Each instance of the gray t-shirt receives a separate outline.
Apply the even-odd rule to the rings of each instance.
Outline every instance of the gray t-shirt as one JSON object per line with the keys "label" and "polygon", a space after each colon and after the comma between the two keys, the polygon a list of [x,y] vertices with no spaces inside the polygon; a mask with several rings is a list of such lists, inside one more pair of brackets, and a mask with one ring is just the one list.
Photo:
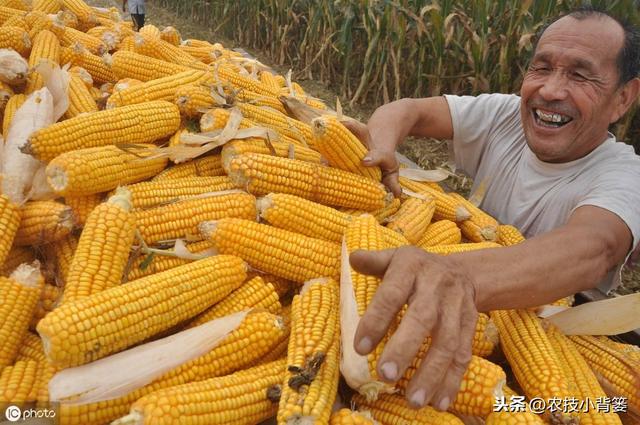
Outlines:
{"label": "gray t-shirt", "polygon": [[131,14],[145,14],[145,0],[128,0],[128,4],[129,10]]}
{"label": "gray t-shirt", "polygon": [[[566,163],[549,163],[539,160],[526,144],[520,116],[520,97],[514,95],[488,94],[475,97],[445,95],[451,113],[454,133],[453,146],[456,165],[474,179],[472,194],[484,182],[486,191],[480,207],[502,223],[515,225],[528,238],[551,230],[565,224],[573,211],[582,205],[594,205],[615,213],[626,223],[633,235],[632,247],[637,247],[640,240],[640,157],[635,154],[632,147],[623,143],[618,143],[611,133],[605,142],[585,157]],[[612,271],[599,288],[607,292],[619,283],[621,265],[616,271]]]}

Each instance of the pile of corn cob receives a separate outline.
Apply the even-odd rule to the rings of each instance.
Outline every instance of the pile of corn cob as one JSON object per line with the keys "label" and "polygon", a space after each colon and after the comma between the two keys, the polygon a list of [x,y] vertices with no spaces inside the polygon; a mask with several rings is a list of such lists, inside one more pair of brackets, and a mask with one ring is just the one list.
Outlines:
{"label": "pile of corn cob", "polygon": [[[136,34],[116,10],[91,8],[81,0],[1,0],[0,5],[0,48],[15,50],[28,64],[28,75],[0,82],[3,133],[6,137],[16,111],[44,81],[34,68],[43,61],[69,67],[69,107],[59,122],[33,132],[20,150],[45,163],[50,196],[18,205],[0,193],[0,412],[9,404],[44,407],[58,400],[57,420],[62,424],[256,424],[273,417],[280,424],[533,424],[552,423],[621,424],[616,413],[547,414],[492,412],[495,396],[512,396],[503,367],[486,359],[500,341],[510,374],[525,397],[595,399],[607,393],[627,397],[630,410],[640,411],[640,354],[632,347],[601,337],[567,337],[542,323],[532,311],[498,311],[480,315],[473,343],[473,358],[449,413],[408,408],[402,392],[428,348],[428,340],[403,378],[394,387],[377,380],[376,360],[385,344],[365,359],[353,354],[352,333],[381,280],[356,273],[344,259],[355,249],[380,249],[414,245],[437,255],[518,244],[524,239],[515,227],[502,225],[458,194],[446,193],[436,184],[400,179],[406,195],[394,200],[380,183],[381,170],[360,165],[367,149],[340,123],[340,117],[289,79],[220,45],[198,40],[182,40],[176,28],[147,26]],[[86,401],[58,397],[65,372],[83,373],[79,366],[99,364],[115,377],[121,370],[109,366],[116,358],[133,359],[135,349],[161,342],[175,353],[183,348],[170,339],[211,325],[222,334],[205,352],[103,398]],[[351,400],[337,396],[341,374],[356,393]],[[241,312],[245,313],[230,329],[225,326]],[[360,410],[336,409],[342,403]]]}

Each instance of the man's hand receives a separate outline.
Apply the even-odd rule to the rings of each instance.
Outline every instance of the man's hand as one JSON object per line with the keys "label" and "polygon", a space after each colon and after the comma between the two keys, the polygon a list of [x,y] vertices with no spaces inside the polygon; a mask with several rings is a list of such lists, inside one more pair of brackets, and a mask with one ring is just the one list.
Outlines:
{"label": "man's hand", "polygon": [[432,341],[426,356],[408,385],[406,392],[410,404],[417,408],[429,404],[440,410],[446,410],[456,396],[464,373],[471,358],[471,345],[478,315],[475,305],[475,291],[472,279],[456,261],[446,257],[429,254],[416,247],[408,246],[400,248],[381,251],[356,251],[350,255],[351,266],[360,273],[382,277],[382,282],[360,322],[355,335],[355,350],[362,355],[370,353],[384,337],[390,325],[404,305],[408,303],[408,308],[399,326],[386,345],[378,361],[378,375],[387,382],[397,382],[416,356],[425,338],[431,335]]}
{"label": "man's hand", "polygon": [[372,139],[369,130],[366,125],[354,120],[346,120],[341,123],[348,129],[370,150],[362,162],[364,166],[376,166],[380,167],[382,174],[382,183],[397,197],[401,196],[402,190],[399,181],[399,164],[395,155],[395,145],[385,144],[377,142],[381,139]]}

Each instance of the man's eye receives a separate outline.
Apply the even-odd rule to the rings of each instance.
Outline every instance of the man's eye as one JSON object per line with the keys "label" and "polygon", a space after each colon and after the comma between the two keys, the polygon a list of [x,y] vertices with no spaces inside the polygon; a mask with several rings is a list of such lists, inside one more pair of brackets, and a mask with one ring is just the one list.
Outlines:
{"label": "man's eye", "polygon": [[551,69],[547,66],[542,65],[538,66],[531,66],[530,70],[533,72],[549,72],[550,70]]}
{"label": "man's eye", "polygon": [[573,72],[575,73],[572,73],[572,78],[578,81],[584,81],[588,78],[582,74],[577,72]]}

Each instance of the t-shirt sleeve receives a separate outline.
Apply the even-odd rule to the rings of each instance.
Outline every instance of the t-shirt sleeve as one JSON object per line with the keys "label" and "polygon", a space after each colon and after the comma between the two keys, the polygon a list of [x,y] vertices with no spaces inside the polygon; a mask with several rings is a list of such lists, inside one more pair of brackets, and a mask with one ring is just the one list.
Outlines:
{"label": "t-shirt sleeve", "polygon": [[472,96],[465,96],[445,95],[449,108],[452,120],[453,132],[453,149],[456,166],[473,178],[475,177],[480,163],[490,144],[497,140],[496,135],[506,123],[513,123],[515,115],[519,115],[520,98],[514,95],[498,94],[483,94],[476,97]]}

